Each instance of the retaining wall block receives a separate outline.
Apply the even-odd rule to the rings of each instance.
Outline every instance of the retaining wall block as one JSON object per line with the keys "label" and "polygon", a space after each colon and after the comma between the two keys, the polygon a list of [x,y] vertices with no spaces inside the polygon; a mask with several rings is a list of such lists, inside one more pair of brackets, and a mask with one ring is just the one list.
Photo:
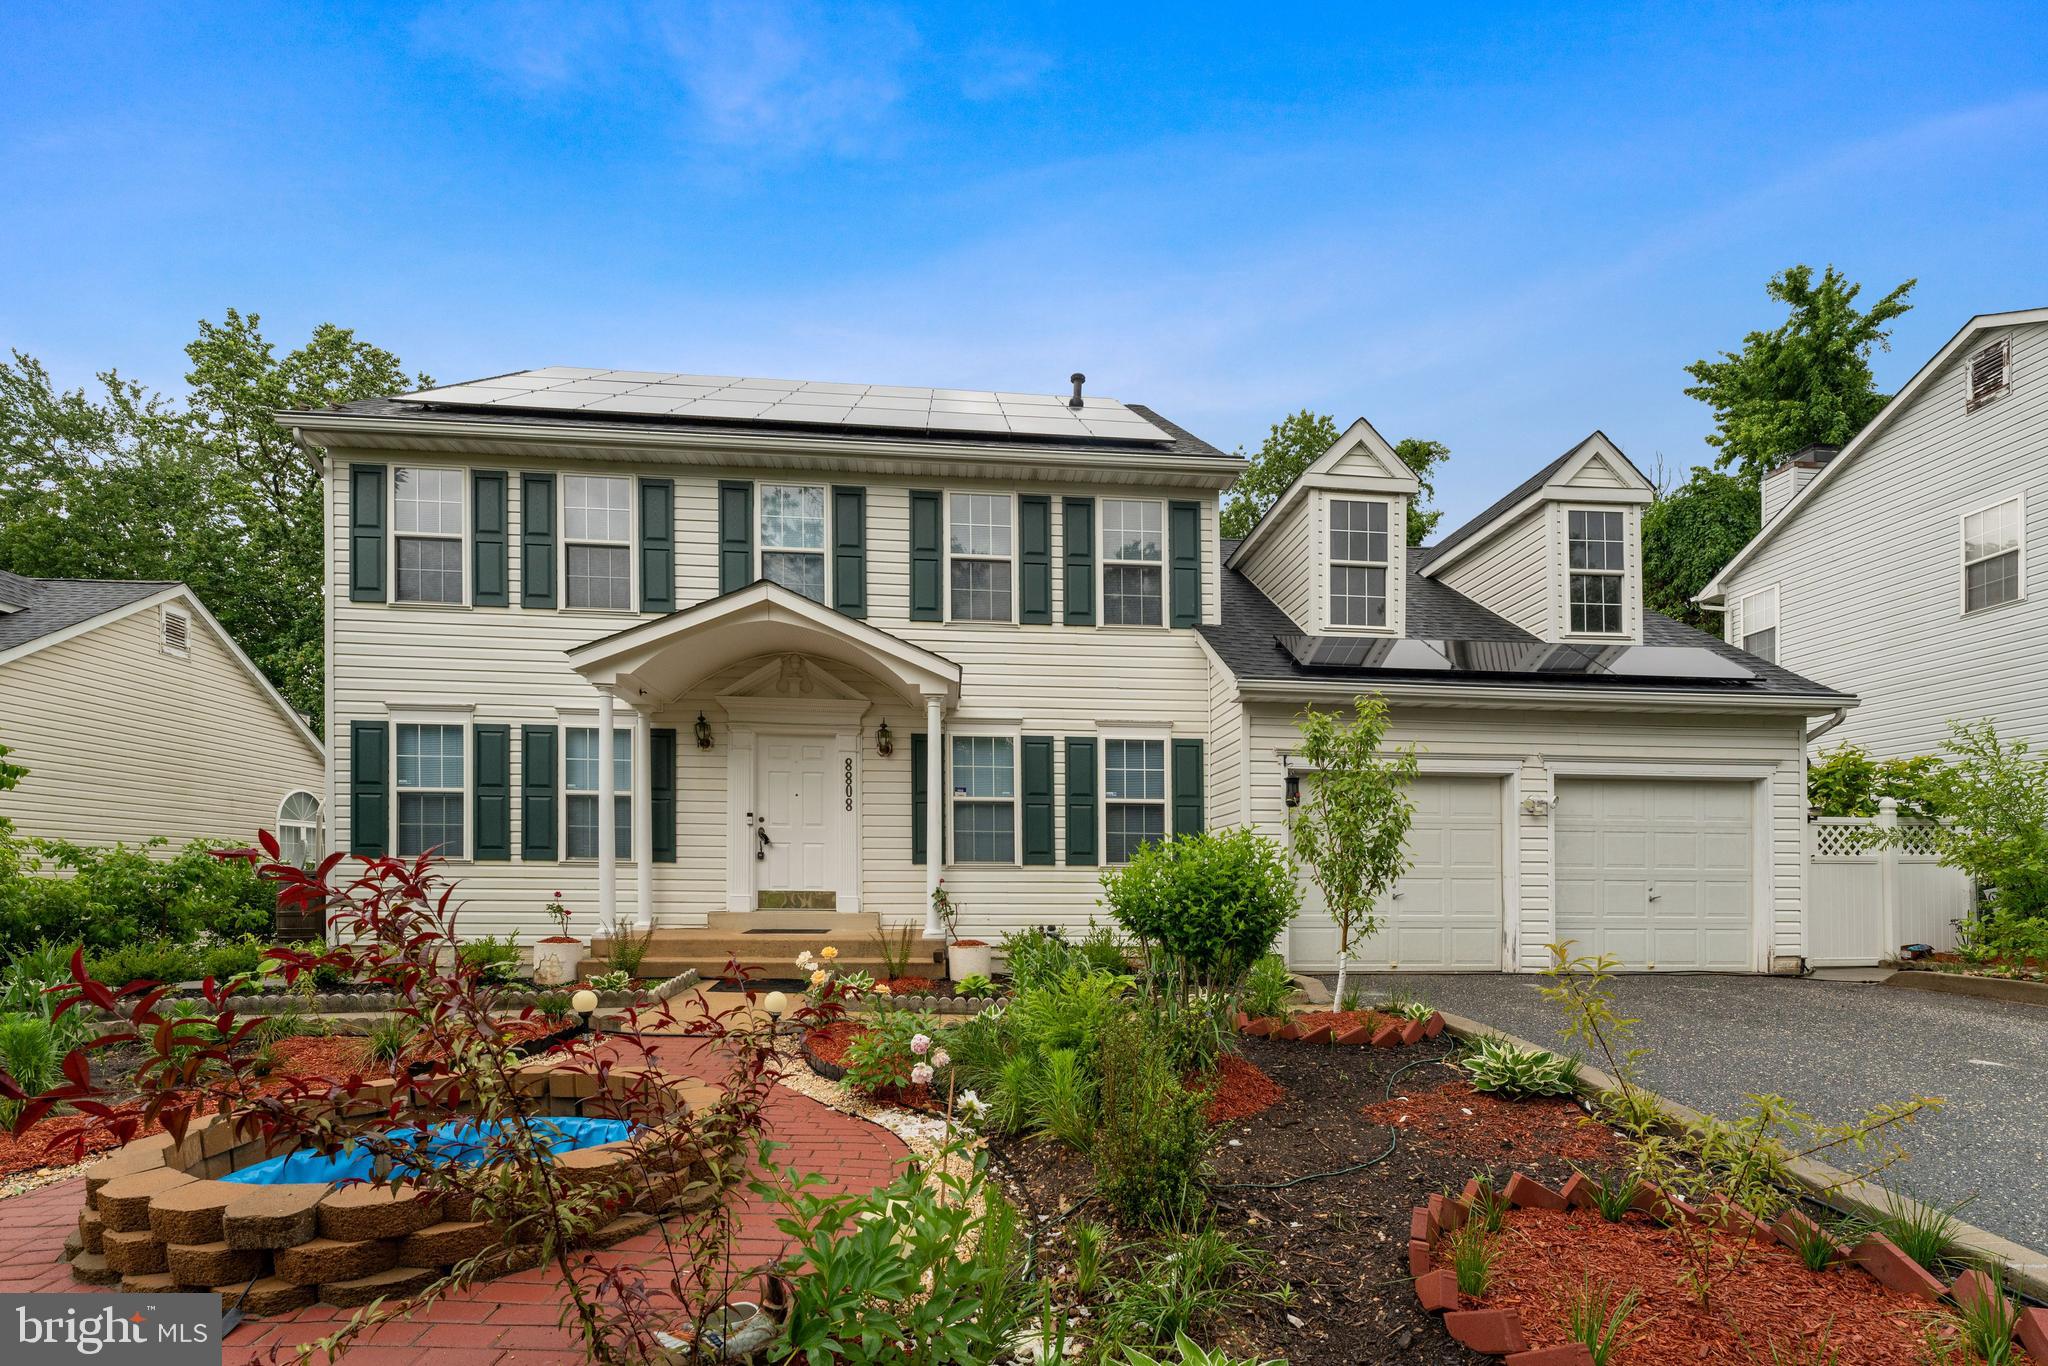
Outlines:
{"label": "retaining wall block", "polygon": [[1596,1208],[1592,1182],[1581,1173],[1575,1171],[1558,1192],[1569,1207],[1585,1210]]}
{"label": "retaining wall block", "polygon": [[345,1187],[319,1200],[318,1223],[322,1237],[344,1241],[400,1238],[442,1220],[442,1204],[438,1196],[403,1183],[384,1187],[365,1185]]}
{"label": "retaining wall block", "polygon": [[1455,1273],[1448,1269],[1429,1270],[1415,1278],[1415,1288],[1424,1310],[1431,1313],[1447,1313],[1458,1309],[1460,1302]]}
{"label": "retaining wall block", "polygon": [[1274,1031],[1269,1037],[1287,1041],[1299,1040],[1302,1036],[1303,1032],[1299,1025],[1290,1020]]}
{"label": "retaining wall block", "polygon": [[278,1315],[309,1306],[315,1301],[317,1291],[311,1286],[296,1285],[269,1275],[250,1283],[233,1283],[215,1287],[223,1302],[224,1310],[239,1303],[246,1314],[259,1317]]}
{"label": "retaining wall block", "polygon": [[1983,1270],[1972,1268],[1961,1273],[1951,1284],[1947,1293],[1963,1309],[1971,1309],[1982,1303],[1995,1302],[2001,1293],[1996,1282]]}
{"label": "retaining wall block", "polygon": [[1469,1214],[1469,1208],[1460,1201],[1440,1194],[1432,1194],[1425,1205],[1434,1221],[1443,1232],[1454,1232],[1466,1224]]}
{"label": "retaining wall block", "polygon": [[1567,1207],[1567,1202],[1561,1194],[1519,1172],[1515,1172],[1510,1176],[1504,1191],[1505,1196],[1511,1205],[1520,1208],[1530,1208],[1563,1212]]}
{"label": "retaining wall block", "polygon": [[223,1240],[200,1244],[167,1243],[165,1253],[166,1269],[180,1285],[213,1287],[233,1282],[245,1282],[270,1272],[270,1254],[262,1250],[230,1248]]}
{"label": "retaining wall block", "polygon": [[1330,1042],[1335,1038],[1336,1028],[1333,1023],[1325,1023],[1309,1029],[1301,1034],[1300,1038],[1302,1042],[1313,1044],[1325,1044]]}
{"label": "retaining wall block", "polygon": [[1241,1032],[1253,1037],[1268,1037],[1273,1031],[1276,1024],[1269,1018],[1262,1017],[1251,1019],[1241,1028]]}
{"label": "retaining wall block", "polygon": [[145,1229],[140,1231],[109,1230],[103,1236],[104,1257],[109,1267],[125,1276],[162,1272],[166,1269],[165,1244]]}
{"label": "retaining wall block", "polygon": [[110,1232],[146,1231],[149,1227],[149,1209],[152,1199],[175,1188],[193,1183],[194,1178],[175,1168],[161,1167],[116,1177],[101,1187],[95,1205],[102,1218],[104,1228]]}
{"label": "retaining wall block", "polygon": [[71,1275],[74,1281],[90,1285],[117,1285],[121,1278],[121,1273],[109,1266],[104,1255],[85,1251],[71,1260]]}
{"label": "retaining wall block", "polygon": [[475,1256],[499,1241],[501,1235],[494,1225],[486,1222],[452,1222],[444,1221],[409,1234],[397,1244],[397,1263],[410,1266],[449,1266]]}
{"label": "retaining wall block", "polygon": [[1372,1041],[1373,1031],[1369,1025],[1360,1024],[1333,1036],[1332,1043],[1345,1046],[1369,1046]]}
{"label": "retaining wall block", "polygon": [[383,1239],[345,1241],[322,1237],[279,1251],[274,1254],[275,1272],[278,1279],[297,1285],[323,1285],[330,1282],[348,1281],[392,1268],[398,1264],[397,1240]]}
{"label": "retaining wall block", "polygon": [[303,1243],[316,1236],[318,1225],[318,1206],[327,1193],[326,1185],[307,1183],[287,1183],[269,1186],[250,1186],[223,1210],[223,1238],[231,1247],[250,1249],[279,1249]]}
{"label": "retaining wall block", "polygon": [[332,1305],[342,1308],[360,1308],[380,1298],[409,1295],[418,1292],[440,1277],[436,1269],[399,1266],[349,1280],[321,1284],[319,1298]]}
{"label": "retaining wall block", "polygon": [[82,1249],[87,1252],[97,1254],[102,1252],[102,1227],[101,1217],[95,1209],[81,1209],[78,1219],[78,1230],[81,1240]]}
{"label": "retaining wall block", "polygon": [[126,1275],[121,1278],[121,1289],[123,1293],[138,1294],[161,1294],[178,1292],[183,1288],[166,1272],[156,1272]]}
{"label": "retaining wall block", "polygon": [[97,1208],[97,1194],[110,1181],[119,1177],[164,1168],[175,1145],[168,1134],[160,1133],[131,1141],[115,1152],[94,1162],[85,1168],[87,1206]]}
{"label": "retaining wall block", "polygon": [[1942,1282],[1913,1260],[1881,1233],[1871,1233],[1850,1250],[1850,1258],[1883,1284],[1895,1289],[1919,1295],[1931,1301],[1940,1301],[1948,1289]]}
{"label": "retaining wall block", "polygon": [[1504,1355],[1526,1351],[1529,1345],[1517,1315],[1511,1311],[1501,1309],[1452,1310],[1444,1315],[1444,1325],[1454,1338],[1473,1351],[1487,1354]]}
{"label": "retaining wall block", "polygon": [[220,1241],[223,1237],[223,1215],[226,1207],[252,1188],[248,1185],[215,1180],[200,1180],[159,1194],[150,1201],[148,1217],[151,1231],[166,1243],[198,1245]]}

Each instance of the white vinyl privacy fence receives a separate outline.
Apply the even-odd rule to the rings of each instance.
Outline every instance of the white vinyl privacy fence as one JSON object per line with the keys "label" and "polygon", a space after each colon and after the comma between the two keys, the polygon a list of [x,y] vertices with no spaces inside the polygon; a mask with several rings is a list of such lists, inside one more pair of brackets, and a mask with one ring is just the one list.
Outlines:
{"label": "white vinyl privacy fence", "polygon": [[[1938,863],[1926,822],[1899,818],[1894,799],[1885,798],[1877,817],[1821,817],[1808,824],[1807,936],[1810,967],[1867,966],[1895,958],[1902,944],[1925,943],[1941,951],[1955,948],[1957,923],[1972,912],[1974,887],[1967,875]],[[1900,830],[1898,842],[1882,839],[1883,830]]]}

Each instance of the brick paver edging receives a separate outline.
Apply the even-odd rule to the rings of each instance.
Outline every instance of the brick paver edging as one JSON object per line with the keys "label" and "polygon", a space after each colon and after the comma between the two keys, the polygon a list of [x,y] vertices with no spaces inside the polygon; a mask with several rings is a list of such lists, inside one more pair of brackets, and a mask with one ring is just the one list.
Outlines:
{"label": "brick paver edging", "polygon": [[1393,1021],[1375,1028],[1363,1024],[1341,1032],[1336,1025],[1328,1023],[1305,1029],[1290,1016],[1252,1017],[1240,1012],[1236,1020],[1239,1033],[1281,1041],[1389,1048],[1412,1045],[1436,1037],[1446,1030],[1446,1023],[1441,1013],[1434,1013],[1425,1020],[1406,1019]]}

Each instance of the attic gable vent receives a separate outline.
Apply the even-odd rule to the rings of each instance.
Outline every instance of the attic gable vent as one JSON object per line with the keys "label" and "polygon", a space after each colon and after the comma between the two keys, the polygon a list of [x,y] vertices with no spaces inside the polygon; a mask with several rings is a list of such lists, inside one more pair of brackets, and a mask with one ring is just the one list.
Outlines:
{"label": "attic gable vent", "polygon": [[162,610],[160,622],[161,647],[164,653],[182,657],[189,656],[189,638],[190,616],[183,612],[167,607]]}
{"label": "attic gable vent", "polygon": [[2008,390],[2010,377],[2010,338],[2005,338],[1983,348],[1972,356],[1969,379],[1969,396],[1966,411],[1973,411],[1997,398]]}

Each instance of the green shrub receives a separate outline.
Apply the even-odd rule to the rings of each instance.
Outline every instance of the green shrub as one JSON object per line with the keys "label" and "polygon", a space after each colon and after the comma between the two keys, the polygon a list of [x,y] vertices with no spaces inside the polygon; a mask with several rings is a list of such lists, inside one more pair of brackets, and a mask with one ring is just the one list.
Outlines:
{"label": "green shrub", "polygon": [[1910,817],[1934,817],[1940,813],[1940,801],[1935,782],[1942,762],[1933,756],[1873,760],[1861,746],[1846,743],[1809,761],[1809,805],[1825,817],[1876,816],[1881,798],[1890,797],[1897,801],[1900,815]]}
{"label": "green shrub", "polygon": [[1941,862],[1975,878],[1990,909],[2016,916],[2048,916],[2048,758],[2036,755],[2026,740],[2003,740],[1990,722],[1952,723],[1944,749],[1947,759],[1928,781],[1943,822],[1914,831],[1915,837],[1931,841]]}
{"label": "green shrub", "polygon": [[1974,966],[1987,968],[1997,965],[2017,971],[2029,963],[2048,964],[2048,916],[2027,915],[2008,910],[1992,910],[1985,914],[1964,919],[1958,928],[1957,953]]}
{"label": "green shrub", "polygon": [[[62,1080],[62,1062],[67,1046],[58,1029],[45,1017],[31,1014],[0,1017],[0,1068],[28,1095],[33,1096],[49,1089]],[[18,1101],[0,1101],[0,1130],[10,1128],[19,1114],[23,1103]]]}
{"label": "green shrub", "polygon": [[[868,1095],[911,1086],[913,1069],[930,1056],[939,1030],[934,1017],[910,1011],[893,1009],[878,1012],[869,1019],[867,1031],[855,1037],[845,1057],[846,1080],[855,1090]],[[914,1046],[919,1038],[926,1040],[927,1050],[921,1055]]]}
{"label": "green shrub", "polygon": [[516,932],[500,938],[492,934],[464,942],[457,951],[462,964],[477,971],[481,980],[488,983],[500,983],[515,980],[520,976],[520,958]]}
{"label": "green shrub", "polygon": [[233,977],[244,974],[259,974],[264,968],[265,945],[259,938],[245,937],[233,941],[216,944],[203,950],[200,955],[203,975],[213,977],[216,982],[224,982]]}
{"label": "green shrub", "polygon": [[1209,1130],[1205,1117],[1208,1093],[1188,1091],[1173,1063],[1167,1041],[1149,1028],[1143,1015],[1128,1011],[1108,1023],[1101,1037],[1099,1093],[1100,1121],[1092,1153],[1097,1191],[1120,1220],[1130,1226],[1146,1228],[1184,1227],[1202,1208]]}
{"label": "green shrub", "polygon": [[1013,990],[1021,993],[1053,982],[1071,968],[1123,976],[1131,974],[1130,953],[1111,928],[1091,921],[1088,933],[1078,943],[1069,943],[1051,926],[1010,934],[1002,941],[1002,955]]}
{"label": "green shrub", "polygon": [[1460,1061],[1475,1090],[1512,1100],[1540,1096],[1568,1096],[1574,1093],[1577,1069],[1575,1060],[1543,1050],[1521,1047],[1497,1038],[1480,1038]]}
{"label": "green shrub", "polygon": [[143,938],[172,937],[189,940],[201,934],[234,937],[267,932],[274,916],[275,889],[246,864],[216,858],[208,851],[219,846],[196,841],[169,858],[151,857],[167,843],[160,839],[142,845],[88,846],[62,841],[0,837],[0,948],[17,948],[44,940],[81,942],[90,950],[108,950]]}
{"label": "green shrub", "polygon": [[149,939],[125,945],[104,953],[89,956],[87,962],[88,973],[96,981],[118,988],[139,980],[173,984],[198,978],[202,975],[204,966],[200,955],[188,945],[172,939]]}
{"label": "green shrub", "polygon": [[1278,843],[1246,826],[1222,832],[1196,834],[1144,845],[1127,865],[1103,872],[1104,901],[1119,924],[1145,947],[1197,984],[1234,989],[1299,909],[1300,889],[1292,867]]}
{"label": "green shrub", "polygon": [[1268,952],[1255,962],[1247,975],[1240,998],[1241,1008],[1250,1016],[1278,1016],[1297,989],[1283,956]]}

